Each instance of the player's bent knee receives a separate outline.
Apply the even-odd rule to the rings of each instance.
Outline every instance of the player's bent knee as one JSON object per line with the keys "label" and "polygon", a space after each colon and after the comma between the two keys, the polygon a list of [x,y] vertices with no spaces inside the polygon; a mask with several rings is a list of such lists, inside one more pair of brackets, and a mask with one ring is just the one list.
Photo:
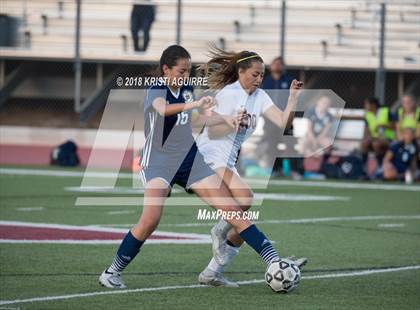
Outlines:
{"label": "player's bent knee", "polygon": [[226,204],[222,206],[218,207],[215,208],[218,209],[223,210],[224,214],[242,214],[243,212],[243,210],[239,204],[235,201],[231,204]]}
{"label": "player's bent knee", "polygon": [[242,212],[242,209],[239,204],[238,205],[228,206],[225,208],[225,211],[232,212]]}
{"label": "player's bent knee", "polygon": [[392,180],[396,179],[397,175],[395,168],[389,165],[385,164],[383,168],[383,176],[385,180]]}
{"label": "player's bent knee", "polygon": [[253,192],[248,192],[250,193],[246,195],[241,197],[237,198],[237,200],[239,203],[242,210],[248,210],[251,206],[253,202],[253,196],[254,198]]}

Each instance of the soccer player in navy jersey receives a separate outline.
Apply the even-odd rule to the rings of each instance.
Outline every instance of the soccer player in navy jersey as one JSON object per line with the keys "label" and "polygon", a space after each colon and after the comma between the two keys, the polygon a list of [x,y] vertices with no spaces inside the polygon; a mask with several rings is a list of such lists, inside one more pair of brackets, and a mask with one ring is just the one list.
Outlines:
{"label": "soccer player in navy jersey", "polygon": [[[156,86],[149,89],[144,107],[145,111],[145,124],[146,141],[142,156],[142,170],[141,175],[145,184],[144,203],[141,217],[123,239],[111,265],[103,271],[99,278],[100,285],[111,288],[126,288],[120,274],[135,257],[143,244],[156,228],[161,217],[164,203],[175,183],[193,192],[215,209],[242,214],[243,211],[219,176],[206,164],[195,143],[192,133],[192,109],[206,110],[215,105],[212,97],[204,97],[198,100],[193,99],[192,87],[181,85],[175,81],[189,77],[191,63],[190,54],[182,47],[178,45],[171,45],[163,52],[159,64],[162,76],[168,80],[169,84],[163,87]],[[278,260],[279,256],[266,236],[254,225],[248,220],[240,216],[226,220],[240,235],[242,239],[256,251],[268,265],[274,260]],[[236,117],[214,114],[209,116],[199,115],[196,122],[202,125],[211,126],[225,123],[231,126],[237,126]]]}
{"label": "soccer player in navy jersey", "polygon": [[383,178],[386,180],[405,180],[410,183],[412,183],[408,180],[413,180],[415,177],[417,166],[417,162],[419,154],[418,146],[415,140],[415,134],[414,129],[408,127],[402,129],[402,141],[397,141],[392,143],[384,158],[383,167]]}
{"label": "soccer player in navy jersey", "polygon": [[308,123],[308,130],[305,137],[304,142],[304,149],[305,155],[310,156],[317,151],[322,149],[324,154],[329,153],[331,149],[330,145],[330,141],[332,141],[331,132],[331,128],[334,123],[334,117],[328,110],[331,104],[330,99],[326,96],[322,96],[316,101],[316,105],[307,112],[309,112],[307,117]]}

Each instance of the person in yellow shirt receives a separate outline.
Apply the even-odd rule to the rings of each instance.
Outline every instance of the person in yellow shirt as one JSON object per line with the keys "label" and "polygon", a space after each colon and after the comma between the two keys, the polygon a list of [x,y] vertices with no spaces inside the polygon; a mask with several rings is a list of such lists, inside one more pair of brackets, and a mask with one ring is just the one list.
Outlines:
{"label": "person in yellow shirt", "polygon": [[402,98],[401,103],[401,107],[398,108],[397,113],[397,121],[396,125],[397,139],[401,141],[403,138],[403,128],[411,128],[415,133],[415,137],[418,141],[420,138],[420,105],[417,104],[415,96],[411,94],[405,94]]}
{"label": "person in yellow shirt", "polygon": [[390,111],[389,107],[381,106],[377,98],[371,97],[364,100],[365,118],[365,123],[366,123],[362,147],[363,160],[365,167],[367,162],[368,154],[372,150],[374,153],[377,161],[378,167],[382,166],[382,161],[391,141],[395,140],[396,136],[395,131],[395,115]]}

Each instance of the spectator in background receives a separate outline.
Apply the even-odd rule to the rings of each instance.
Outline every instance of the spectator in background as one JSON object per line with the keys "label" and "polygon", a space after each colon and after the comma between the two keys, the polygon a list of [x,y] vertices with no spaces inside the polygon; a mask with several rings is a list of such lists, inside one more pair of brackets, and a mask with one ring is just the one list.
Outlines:
{"label": "spectator in background", "polygon": [[[134,2],[131,14],[131,31],[133,42],[133,46],[135,51],[146,51],[150,40],[150,36],[149,33],[153,22],[155,18],[155,7],[152,2],[149,0],[145,1],[134,1]],[[142,30],[143,34],[143,42],[142,46],[139,46],[139,31]]]}
{"label": "spectator in background", "polygon": [[[269,74],[264,77],[261,88],[265,90],[279,109],[284,110],[288,102],[289,90],[293,78],[285,73],[285,64],[282,57],[275,57],[271,63],[269,69]],[[264,117],[264,128],[263,126],[264,133],[261,141],[266,147],[265,151],[268,155],[269,159],[275,157],[278,153],[277,145],[281,142],[283,133],[280,132],[278,127],[269,120]],[[282,159],[278,158],[275,161],[273,169],[273,175],[276,176],[281,175],[282,167]],[[291,128],[284,133],[290,135],[291,133]],[[280,92],[279,90],[285,90]]]}
{"label": "spectator in background", "polygon": [[376,158],[378,167],[382,166],[382,161],[391,141],[395,140],[396,137],[394,127],[395,129],[395,116],[393,115],[388,107],[381,107],[377,98],[371,97],[364,100],[365,118],[366,125],[362,146],[363,161],[365,168],[367,161],[369,151],[373,151]]}
{"label": "spectator in background", "polygon": [[402,97],[401,107],[399,107],[396,115],[397,119],[396,127],[397,131],[397,139],[401,141],[403,138],[403,128],[410,128],[414,130],[416,139],[420,139],[420,107],[416,103],[416,98],[411,94],[407,94]]}
{"label": "spectator in background", "polygon": [[404,180],[405,178],[406,183],[412,183],[416,175],[418,154],[419,150],[415,141],[415,131],[410,127],[402,127],[401,129],[402,137],[401,135],[402,140],[394,142],[386,153],[383,164],[383,178],[386,180]]}
{"label": "spectator in background", "polygon": [[[270,70],[270,74],[265,76],[262,85],[263,90],[272,89],[280,89],[289,90],[293,78],[285,73],[285,64],[282,57],[278,57],[274,58],[270,65],[269,72]],[[273,102],[276,104],[281,104],[281,107],[283,110],[287,103],[287,99],[286,102],[281,103]]]}
{"label": "spectator in background", "polygon": [[[331,104],[330,99],[326,96],[321,96],[317,101],[315,107],[311,108],[308,112],[308,130],[305,136],[303,144],[303,151],[306,157],[314,154],[315,152],[319,155],[329,155],[331,148],[331,143],[333,139],[331,135],[335,119],[331,113],[328,110]],[[323,150],[323,153],[318,151]]]}

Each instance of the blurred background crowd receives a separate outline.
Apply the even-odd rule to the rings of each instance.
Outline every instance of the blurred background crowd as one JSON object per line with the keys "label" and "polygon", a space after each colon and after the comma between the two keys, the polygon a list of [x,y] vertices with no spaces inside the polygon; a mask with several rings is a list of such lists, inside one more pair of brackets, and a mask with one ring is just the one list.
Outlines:
{"label": "blurred background crowd", "polygon": [[[276,0],[201,1],[191,0],[118,1],[112,0],[0,0],[0,165],[47,165],[51,163],[86,166],[109,98],[117,101],[139,103],[137,98],[128,99],[114,90],[118,88],[116,81],[121,77],[148,77],[157,66],[162,50],[171,44],[179,43],[191,52],[193,64],[192,77],[199,74],[194,68],[208,60],[208,49],[211,44],[228,51],[252,50],[260,54],[266,63],[266,72],[262,87],[272,96],[274,102],[284,109],[288,89],[293,78],[302,79],[307,90],[331,90],[345,102],[344,110],[337,109],[331,94],[321,92],[311,100],[311,108],[303,115],[296,112],[293,127],[283,134],[267,120],[244,147],[238,169],[247,176],[270,175],[273,167],[273,177],[366,179],[402,180],[410,183],[419,179],[420,18],[420,6],[417,0],[294,1]],[[112,166],[117,152],[115,140],[111,137],[101,145],[103,156],[98,166]],[[122,168],[132,169],[134,157],[137,161],[138,147],[130,144],[123,157]],[[117,138],[122,129],[108,128]],[[293,156],[283,150],[297,151]],[[144,130],[140,121],[136,130]],[[278,157],[272,167],[271,157]],[[66,159],[62,153],[73,155]]]}

